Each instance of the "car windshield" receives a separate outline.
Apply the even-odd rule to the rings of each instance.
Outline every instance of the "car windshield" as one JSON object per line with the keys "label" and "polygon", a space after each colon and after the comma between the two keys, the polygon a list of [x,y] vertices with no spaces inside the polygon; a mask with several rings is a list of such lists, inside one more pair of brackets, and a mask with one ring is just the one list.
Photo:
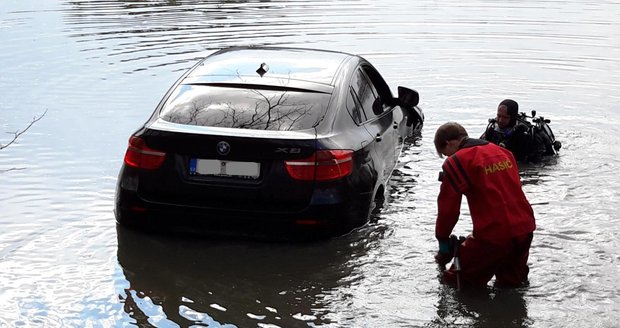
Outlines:
{"label": "car windshield", "polygon": [[241,87],[227,87],[197,84],[186,84],[180,86],[168,100],[160,112],[160,117],[167,121],[180,124],[204,126],[264,130],[292,131],[308,129],[316,126],[325,115],[330,94],[304,91],[297,89],[276,88],[264,89]]}

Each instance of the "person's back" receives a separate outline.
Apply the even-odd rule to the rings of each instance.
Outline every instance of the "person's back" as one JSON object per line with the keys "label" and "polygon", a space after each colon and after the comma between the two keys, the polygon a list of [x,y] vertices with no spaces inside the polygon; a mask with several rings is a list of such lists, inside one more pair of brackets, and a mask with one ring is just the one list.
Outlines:
{"label": "person's back", "polygon": [[[510,151],[483,140],[469,138],[466,130],[459,123],[447,122],[437,129],[434,140],[435,148],[439,156],[449,156],[444,162],[440,176],[441,185],[437,200],[438,210],[435,226],[435,236],[439,244],[439,249],[435,256],[435,261],[443,266],[449,262],[457,251],[459,255],[459,264],[454,263],[442,276],[445,282],[458,287],[462,283],[473,286],[484,287],[494,275],[499,286],[518,287],[527,281],[529,269],[527,263],[534,230],[536,229],[533,211],[523,192],[516,161]],[[473,224],[473,232],[459,246],[456,242],[451,247],[452,232],[459,219],[462,195],[466,196]]]}
{"label": "person's back", "polygon": [[520,179],[516,161],[511,152],[492,143],[487,143],[477,139],[467,139],[456,153],[447,159],[443,171],[454,172],[453,181],[461,181],[456,186],[467,198],[473,223],[473,234],[478,238],[494,243],[503,243],[513,237],[524,235],[534,230],[533,212],[521,187]]}

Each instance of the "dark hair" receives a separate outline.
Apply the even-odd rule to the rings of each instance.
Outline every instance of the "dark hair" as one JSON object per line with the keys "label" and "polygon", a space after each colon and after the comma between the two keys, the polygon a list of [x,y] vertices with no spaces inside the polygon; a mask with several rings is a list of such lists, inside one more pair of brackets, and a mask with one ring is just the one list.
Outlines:
{"label": "dark hair", "polygon": [[516,123],[517,118],[519,109],[518,103],[515,101],[511,99],[504,99],[498,106],[498,107],[503,105],[507,107],[507,113],[510,117],[510,121],[509,126],[513,127]]}
{"label": "dark hair", "polygon": [[442,157],[441,150],[445,147],[447,142],[452,140],[456,140],[460,139],[464,137],[468,137],[468,134],[464,127],[458,123],[454,122],[447,122],[440,126],[435,133],[434,142],[436,150],[439,156]]}

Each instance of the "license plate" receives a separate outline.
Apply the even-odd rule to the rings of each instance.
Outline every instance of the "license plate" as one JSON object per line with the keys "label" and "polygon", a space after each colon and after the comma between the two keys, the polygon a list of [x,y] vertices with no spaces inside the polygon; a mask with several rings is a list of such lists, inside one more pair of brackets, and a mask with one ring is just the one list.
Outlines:
{"label": "license plate", "polygon": [[189,171],[190,175],[205,175],[242,178],[251,179],[258,179],[260,176],[260,163],[252,162],[226,161],[213,159],[190,159]]}

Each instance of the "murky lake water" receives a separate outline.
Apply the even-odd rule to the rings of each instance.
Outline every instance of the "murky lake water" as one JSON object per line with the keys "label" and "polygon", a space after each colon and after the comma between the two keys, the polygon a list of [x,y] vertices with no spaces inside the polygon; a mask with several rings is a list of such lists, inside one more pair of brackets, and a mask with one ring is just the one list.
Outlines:
{"label": "murky lake water", "polygon": [[[620,2],[611,0],[559,1],[325,1],[63,1],[3,0],[0,4],[0,133],[0,144],[5,145],[36,116],[46,115],[9,147],[0,150],[0,224],[0,327],[114,327],[118,326],[317,327],[620,327],[620,203],[618,170],[620,165]],[[169,86],[200,58],[222,47],[238,45],[283,45],[333,49],[362,54],[379,69],[393,88],[401,84],[419,90],[426,119],[422,140],[406,148],[392,181],[388,203],[369,225],[349,235],[324,242],[297,245],[169,239],[140,234],[116,228],[112,211],[115,181],[130,133],[144,122]],[[435,180],[442,161],[435,156],[431,139],[437,126],[451,119],[463,123],[473,136],[481,132],[501,99],[514,97],[526,112],[534,109],[547,118],[563,146],[560,156],[542,165],[522,167],[524,188],[535,210],[538,225],[531,251],[530,287],[512,291],[490,289],[480,293],[458,293],[441,285],[432,256],[436,248],[433,229],[439,183]],[[456,231],[463,236],[471,229],[466,209]]]}

